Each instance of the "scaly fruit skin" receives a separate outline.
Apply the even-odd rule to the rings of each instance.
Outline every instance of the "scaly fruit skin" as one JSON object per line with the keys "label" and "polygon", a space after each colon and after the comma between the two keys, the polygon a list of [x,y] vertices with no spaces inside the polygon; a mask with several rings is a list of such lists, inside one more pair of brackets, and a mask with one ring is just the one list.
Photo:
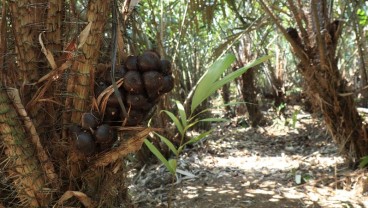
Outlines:
{"label": "scaly fruit skin", "polygon": [[144,91],[144,85],[139,72],[137,71],[129,71],[125,74],[124,78],[124,82],[123,85],[124,89],[128,92],[135,93],[143,93]]}
{"label": "scaly fruit skin", "polygon": [[96,142],[101,143],[106,143],[111,141],[112,139],[112,130],[110,126],[111,125],[105,124],[101,124],[103,125],[99,126],[95,132]]}
{"label": "scaly fruit skin", "polygon": [[137,56],[128,56],[125,65],[126,63],[126,66],[127,70],[132,71],[136,71],[138,69],[137,64]]}
{"label": "scaly fruit skin", "polygon": [[163,59],[165,60],[161,60],[161,73],[166,76],[168,75],[172,75],[172,69],[171,62],[167,60]]}
{"label": "scaly fruit skin", "polygon": [[154,99],[158,97],[159,96],[159,92],[163,86],[163,75],[160,73],[156,71],[148,71],[143,74],[143,80],[145,87],[147,93],[149,98]]}
{"label": "scaly fruit skin", "polygon": [[[172,75],[172,66],[169,60],[161,60],[158,53],[151,51],[147,51],[139,56],[128,56],[123,65],[121,65],[116,67],[117,70],[115,78],[123,77],[122,84],[119,88],[122,100],[128,113],[130,112],[129,116],[125,125],[130,126],[135,126],[141,124],[143,120],[147,120],[147,115],[159,101],[162,95],[172,90],[174,86],[174,79]],[[121,107],[115,94],[112,94],[108,99],[104,114],[103,120],[98,124],[108,124],[111,126],[121,125],[125,118],[123,117]],[[100,77],[96,87],[96,96],[104,90],[107,86],[111,84],[111,77],[106,75]]]}
{"label": "scaly fruit skin", "polygon": [[126,126],[135,126],[141,123],[144,117],[143,112],[139,110],[131,110],[128,115],[128,117],[127,121]]}
{"label": "scaly fruit skin", "polygon": [[87,129],[93,129],[97,128],[98,123],[99,125],[99,121],[97,117],[98,116],[96,116],[92,113],[84,113],[82,116],[82,128]]}
{"label": "scaly fruit skin", "polygon": [[142,55],[138,57],[138,67],[141,72],[153,71],[157,71],[160,70],[161,66],[160,58],[159,57],[157,53],[151,51],[147,51],[142,54]]}
{"label": "scaly fruit skin", "polygon": [[92,155],[95,151],[95,146],[96,148],[95,142],[92,136],[89,132],[81,132],[77,137],[76,144],[76,148],[81,152],[86,155]]}
{"label": "scaly fruit skin", "polygon": [[151,109],[153,106],[152,102],[149,101],[145,95],[141,94],[129,94],[126,99],[127,107],[131,107],[132,109],[136,109],[147,110]]}
{"label": "scaly fruit skin", "polygon": [[163,85],[161,90],[160,91],[161,96],[162,94],[170,92],[174,87],[174,78],[170,75],[166,76],[164,76],[163,79]]}

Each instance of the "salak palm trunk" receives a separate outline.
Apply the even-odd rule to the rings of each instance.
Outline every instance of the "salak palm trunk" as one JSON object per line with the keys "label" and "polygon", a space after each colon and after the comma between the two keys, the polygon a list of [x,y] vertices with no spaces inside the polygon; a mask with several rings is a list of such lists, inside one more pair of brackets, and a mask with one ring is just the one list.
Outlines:
{"label": "salak palm trunk", "polygon": [[338,146],[340,151],[352,165],[356,165],[359,161],[361,157],[368,155],[368,150],[367,127],[363,125],[362,120],[357,111],[354,100],[353,93],[349,93],[346,80],[344,80],[339,71],[338,66],[338,58],[336,55],[336,49],[341,32],[342,26],[342,22],[338,20],[332,21],[329,13],[329,9],[326,1],[312,0],[309,5],[308,14],[304,14],[304,11],[301,5],[296,6],[292,0],[288,0],[290,10],[291,10],[297,23],[298,29],[292,28],[285,29],[274,15],[268,8],[262,0],[261,0],[262,8],[268,13],[289,42],[295,54],[300,60],[298,67],[307,85],[307,93],[313,101],[317,103],[322,113],[326,126],[332,137]]}
{"label": "salak palm trunk", "polygon": [[[13,105],[6,91],[7,89],[0,85],[0,134],[1,136],[0,151],[5,153],[0,155],[0,163],[6,165],[1,165],[0,172],[5,173],[6,177],[9,181],[9,185],[12,186],[14,193],[1,193],[1,198],[5,206],[10,207],[40,207],[47,206],[50,201],[50,187],[47,187],[45,177],[39,161],[35,153],[36,150],[25,130],[23,127],[24,125]],[[17,200],[11,200],[12,195],[16,195]]]}
{"label": "salak palm trunk", "polygon": [[[101,57],[101,47],[104,35],[107,31],[111,10],[111,0],[89,0],[86,9],[85,16],[78,20],[85,23],[87,29],[83,29],[67,21],[65,15],[68,11],[68,6],[75,9],[75,1],[55,0],[30,0],[8,1],[2,0],[1,20],[5,20],[8,14],[11,21],[9,25],[1,21],[0,27],[1,43],[5,42],[4,37],[9,34],[9,39],[0,46],[0,54],[4,54],[0,62],[1,66],[0,103],[0,207],[54,207],[69,206],[76,207],[80,206],[91,207],[130,207],[125,178],[125,171],[123,157],[131,152],[137,151],[145,138],[151,130],[140,131],[137,136],[120,143],[118,146],[88,157],[77,151],[75,145],[76,141],[67,132],[68,127],[73,124],[80,125],[83,113],[92,111],[94,102],[95,69]],[[10,89],[18,89],[21,95],[16,100]],[[64,31],[66,27],[74,28],[70,31]],[[5,61],[14,63],[7,65]],[[15,72],[14,76],[8,75]]]}

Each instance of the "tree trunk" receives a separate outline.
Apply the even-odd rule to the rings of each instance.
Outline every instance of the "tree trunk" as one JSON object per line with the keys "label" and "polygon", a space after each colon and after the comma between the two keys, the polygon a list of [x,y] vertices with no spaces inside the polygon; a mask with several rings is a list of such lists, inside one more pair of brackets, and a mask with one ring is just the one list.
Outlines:
{"label": "tree trunk", "polygon": [[[0,206],[11,207],[42,207],[63,206],[110,207],[129,206],[129,199],[125,182],[125,168],[123,159],[127,154],[138,150],[142,144],[143,140],[151,130],[144,130],[135,134],[112,148],[101,151],[92,156],[88,156],[76,151],[76,139],[66,133],[66,129],[73,123],[80,125],[82,114],[93,110],[93,88],[95,80],[95,68],[100,57],[102,40],[111,11],[110,1],[100,0],[89,0],[86,12],[86,20],[92,25],[87,34],[78,34],[85,37],[85,41],[81,47],[77,48],[78,43],[71,39],[77,39],[79,28],[73,32],[72,37],[64,31],[65,26],[72,24],[64,22],[65,12],[72,12],[65,9],[65,4],[73,4],[75,1],[53,0],[31,0],[3,1],[2,20],[0,26],[1,37],[6,37],[7,27],[13,29],[7,45],[3,44],[5,40],[1,38],[0,54],[6,54],[6,58],[2,58],[0,64],[2,86],[11,86],[21,90],[23,100],[14,101],[14,97],[9,92],[9,88],[0,87],[0,164],[6,164],[0,167],[0,190]],[[55,60],[56,67],[46,60],[40,45],[40,36],[45,48]],[[4,23],[6,10],[10,11],[11,23],[8,27]],[[12,68],[6,65],[5,61],[14,60]],[[66,63],[73,65],[68,68],[59,69]],[[38,83],[46,74],[51,76]],[[8,76],[8,73],[15,73],[20,76]],[[22,106],[27,104],[26,109]]]}
{"label": "tree trunk", "polygon": [[[224,104],[226,104],[230,103],[231,99],[230,86],[230,84],[227,84],[223,85],[222,89],[221,94]],[[226,110],[225,115],[228,117],[233,117],[235,116],[234,111],[230,105],[226,105],[225,108],[225,112]]]}
{"label": "tree trunk", "polygon": [[5,199],[2,203],[7,203],[7,207],[43,207],[48,205],[50,201],[50,193],[44,191],[51,187],[46,186],[45,176],[40,163],[35,153],[36,151],[30,139],[25,132],[24,126],[17,113],[4,87],[0,86],[0,133],[1,137],[0,144],[1,152],[0,159],[1,164],[6,164],[0,167],[0,172],[6,173],[7,181],[12,184],[5,187],[0,192],[11,192],[10,186],[14,188],[17,200],[12,199],[14,193],[7,193],[10,195],[1,195],[1,199]]}
{"label": "tree trunk", "polygon": [[[367,51],[367,44],[363,29],[359,22],[357,18],[357,11],[358,10],[354,9],[351,15],[352,16],[353,24],[353,28],[356,35],[356,41],[358,49],[359,59],[359,66],[360,82],[359,86],[355,86],[361,88],[362,88],[366,86],[368,82],[367,77],[367,72],[366,72],[368,60],[368,56],[365,51]],[[364,107],[367,107],[368,103],[367,99],[368,97],[368,91],[364,90],[363,92],[362,90],[361,105],[362,103]],[[358,8],[358,5],[355,5],[354,8]]]}
{"label": "tree trunk", "polygon": [[246,103],[247,110],[249,115],[249,119],[252,127],[255,127],[259,125],[263,125],[264,123],[263,115],[260,110],[258,106],[258,103],[256,99],[257,94],[256,89],[254,83],[254,68],[251,68],[247,70],[247,72],[242,75],[242,92],[243,98]]}
{"label": "tree trunk", "polygon": [[[329,18],[327,2],[311,0],[309,18],[305,18],[301,19],[302,8],[298,8],[289,0],[289,7],[293,14],[301,33],[301,37],[295,28],[289,28],[286,31],[262,0],[260,2],[265,11],[269,14],[290,43],[296,56],[301,60],[298,66],[300,72],[303,76],[308,90],[307,94],[312,97],[312,100],[319,105],[327,128],[338,146],[341,152],[348,160],[351,164],[355,164],[364,156],[368,154],[368,150],[367,129],[357,111],[352,94],[346,95],[341,94],[348,91],[347,83],[341,76],[337,65],[338,59],[335,54],[339,36],[341,33],[341,22],[337,20],[331,22]],[[306,22],[307,28],[304,28],[302,22]]]}

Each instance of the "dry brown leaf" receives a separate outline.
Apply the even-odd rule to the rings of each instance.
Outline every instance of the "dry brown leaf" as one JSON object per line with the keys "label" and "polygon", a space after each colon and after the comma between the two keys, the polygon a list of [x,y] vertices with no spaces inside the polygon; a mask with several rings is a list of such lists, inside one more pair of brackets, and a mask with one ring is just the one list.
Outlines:
{"label": "dry brown leaf", "polygon": [[45,47],[43,42],[42,39],[42,34],[44,33],[40,33],[39,36],[39,40],[41,47],[41,51],[43,52],[47,59],[50,65],[53,70],[57,68],[57,67],[53,54]]}
{"label": "dry brown leaf", "polygon": [[138,133],[127,140],[121,142],[119,146],[111,151],[99,156],[91,167],[92,169],[94,168],[107,166],[109,164],[131,153],[138,151],[141,147],[144,140],[150,132],[154,131],[156,129],[152,128],[146,128]]}
{"label": "dry brown leaf", "polygon": [[[108,87],[103,91],[100,94],[97,98],[97,104],[99,107],[99,112],[103,113],[101,115],[102,119],[103,118],[107,103],[109,98],[114,92],[113,86],[111,85]],[[123,79],[125,78],[120,78],[116,83],[118,88],[123,84]]]}
{"label": "dry brown leaf", "polygon": [[58,206],[63,204],[64,202],[73,197],[76,197],[85,207],[90,208],[96,207],[96,204],[98,204],[91,199],[85,194],[81,192],[77,191],[66,191],[58,201],[53,207],[58,207]]}
{"label": "dry brown leaf", "polygon": [[77,48],[79,49],[83,46],[86,41],[88,36],[89,36],[90,30],[91,30],[92,22],[89,22],[89,23],[83,30],[80,34],[79,37],[79,43]]}
{"label": "dry brown leaf", "polygon": [[41,78],[39,80],[37,83],[40,83],[50,78],[50,77],[54,77],[53,78],[52,80],[56,80],[58,78],[58,74],[61,74],[65,69],[69,68],[72,64],[72,62],[70,61],[66,61],[66,62],[62,64],[59,68],[57,68],[54,70],[53,70],[47,74],[45,75]]}
{"label": "dry brown leaf", "polygon": [[54,167],[42,145],[39,137],[35,127],[32,121],[28,116],[27,112],[24,107],[21,100],[18,89],[14,88],[7,88],[7,92],[12,101],[14,106],[18,113],[23,119],[24,125],[27,130],[31,136],[31,140],[35,147],[37,151],[38,158],[42,167],[43,170],[47,177],[49,181],[48,182],[54,184],[53,188],[58,188],[60,183],[57,175],[55,171]]}

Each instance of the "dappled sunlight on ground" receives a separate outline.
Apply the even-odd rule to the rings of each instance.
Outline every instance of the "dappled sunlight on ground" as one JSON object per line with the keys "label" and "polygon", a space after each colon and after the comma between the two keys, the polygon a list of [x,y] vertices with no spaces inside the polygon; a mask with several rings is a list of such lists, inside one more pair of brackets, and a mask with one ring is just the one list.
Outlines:
{"label": "dappled sunlight on ground", "polygon": [[[184,152],[178,163],[179,172],[176,178],[175,189],[172,199],[172,207],[196,207],[200,208],[233,207],[253,207],[257,208],[280,207],[368,207],[368,199],[366,195],[368,187],[364,187],[363,182],[367,180],[367,175],[364,171],[352,172],[348,169],[339,155],[335,146],[324,129],[313,124],[319,122],[312,121],[310,117],[306,116],[296,125],[297,129],[288,127],[281,130],[284,123],[274,124],[264,128],[250,128],[224,123],[217,127],[215,132],[210,137]],[[132,193],[139,193],[134,200],[137,202],[137,207],[166,207],[168,195],[171,187],[171,177],[163,165],[146,167],[135,178],[136,184],[131,187]]]}

